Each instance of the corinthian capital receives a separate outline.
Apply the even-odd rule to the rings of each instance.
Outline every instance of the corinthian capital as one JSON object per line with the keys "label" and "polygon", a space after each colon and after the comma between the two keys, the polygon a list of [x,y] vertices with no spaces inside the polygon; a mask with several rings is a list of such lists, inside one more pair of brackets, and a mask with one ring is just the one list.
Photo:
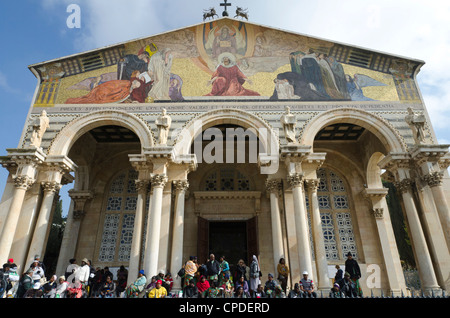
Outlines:
{"label": "corinthian capital", "polygon": [[173,184],[177,192],[183,191],[187,191],[187,190],[189,187],[189,182],[186,180],[175,180],[174,179]]}
{"label": "corinthian capital", "polygon": [[320,179],[307,179],[306,182],[306,184],[309,190],[313,192],[316,192],[320,184]]}
{"label": "corinthian capital", "polygon": [[410,191],[414,182],[410,179],[404,179],[400,181],[399,181],[394,184],[398,191],[403,194],[404,193]]}
{"label": "corinthian capital", "polygon": [[373,214],[375,218],[383,218],[383,208],[374,208],[372,211]]}
{"label": "corinthian capital", "polygon": [[280,180],[272,179],[268,179],[265,184],[266,186],[266,190],[270,193],[275,192],[273,193],[278,193],[281,189],[281,182]]}
{"label": "corinthian capital", "polygon": [[138,192],[145,191],[147,189],[150,182],[149,180],[142,180],[138,179],[136,180],[135,181],[136,189]]}
{"label": "corinthian capital", "polygon": [[27,190],[32,186],[35,181],[33,178],[26,176],[17,176],[13,177],[14,184],[17,189],[20,189]]}
{"label": "corinthian capital", "polygon": [[61,184],[55,181],[45,181],[40,183],[43,188],[44,192],[52,192],[54,193],[60,190],[61,188]]}
{"label": "corinthian capital", "polygon": [[299,173],[293,173],[289,175],[288,174],[287,181],[289,183],[290,187],[302,187],[303,185],[304,178],[303,174]]}
{"label": "corinthian capital", "polygon": [[151,181],[152,187],[164,187],[168,180],[168,178],[166,175],[160,174],[156,174],[151,177]]}
{"label": "corinthian capital", "polygon": [[426,182],[430,187],[433,187],[441,185],[443,180],[444,173],[440,171],[436,171],[431,173],[430,173],[422,177],[422,180]]}

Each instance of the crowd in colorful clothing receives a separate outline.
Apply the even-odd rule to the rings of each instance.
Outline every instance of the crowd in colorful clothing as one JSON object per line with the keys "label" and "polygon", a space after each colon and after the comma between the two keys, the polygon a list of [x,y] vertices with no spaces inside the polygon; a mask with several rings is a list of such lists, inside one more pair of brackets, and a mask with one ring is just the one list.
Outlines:
{"label": "crowd in colorful clothing", "polygon": [[[308,277],[308,272],[303,272],[301,280],[293,285],[293,289],[287,291],[287,282],[290,271],[285,259],[281,258],[277,267],[277,277],[268,272],[266,282],[262,283],[263,278],[257,257],[253,256],[251,263],[248,267],[242,259],[236,264],[232,273],[230,266],[224,256],[220,256],[218,261],[212,253],[209,258],[204,264],[200,264],[196,256],[191,256],[176,275],[181,281],[181,289],[173,290],[173,279],[170,273],[161,273],[148,279],[144,270],[139,271],[138,276],[133,283],[127,285],[128,277],[128,272],[123,265],[117,270],[116,279],[108,267],[100,268],[94,268],[90,260],[84,258],[80,265],[76,264],[76,259],[71,259],[64,275],[59,277],[53,275],[47,280],[45,274],[45,266],[37,256],[25,273],[20,276],[12,258],[0,270],[0,298],[156,298],[316,298],[317,294],[313,280]],[[359,284],[361,274],[358,263],[349,254],[345,266],[345,273],[336,265],[337,270],[333,285],[327,297],[336,298],[361,297],[362,293]]]}

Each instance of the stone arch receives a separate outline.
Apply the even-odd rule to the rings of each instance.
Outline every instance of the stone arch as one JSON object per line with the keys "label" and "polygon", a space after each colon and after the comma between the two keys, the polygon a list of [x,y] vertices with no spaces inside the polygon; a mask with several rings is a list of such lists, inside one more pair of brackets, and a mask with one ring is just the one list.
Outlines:
{"label": "stone arch", "polygon": [[359,125],[373,133],[383,144],[386,148],[388,152],[407,152],[407,147],[405,142],[397,131],[384,119],[372,113],[360,109],[347,107],[342,107],[323,112],[306,123],[302,130],[298,140],[299,140],[300,144],[313,146],[315,136],[323,128],[329,125],[340,123],[347,123]]}
{"label": "stone arch", "polygon": [[383,188],[383,187],[381,179],[381,170],[378,164],[379,161],[384,158],[383,154],[379,152],[374,152],[369,159],[367,166],[366,176],[367,186],[369,188]]}
{"label": "stone arch", "polygon": [[135,115],[126,112],[111,110],[104,110],[90,113],[76,118],[69,122],[56,136],[53,140],[48,150],[48,155],[67,155],[71,147],[77,139],[90,130],[97,127],[107,125],[115,125],[127,128],[134,132],[140,140],[141,146],[142,149],[154,146],[154,137],[150,129],[145,122]]}
{"label": "stone arch", "polygon": [[254,114],[238,109],[220,109],[204,113],[190,120],[178,133],[174,143],[174,154],[177,156],[181,156],[189,154],[191,145],[195,138],[206,129],[221,124],[232,124],[240,126],[246,129],[252,129],[264,146],[267,155],[274,155],[278,156],[279,144],[278,136],[267,122],[263,119]]}

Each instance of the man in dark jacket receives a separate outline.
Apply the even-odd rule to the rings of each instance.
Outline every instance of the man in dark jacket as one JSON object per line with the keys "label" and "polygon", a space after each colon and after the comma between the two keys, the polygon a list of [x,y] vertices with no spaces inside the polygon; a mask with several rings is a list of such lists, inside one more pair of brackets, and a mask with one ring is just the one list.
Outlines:
{"label": "man in dark jacket", "polygon": [[362,296],[362,291],[359,284],[359,280],[361,277],[361,273],[360,268],[358,263],[354,258],[353,260],[353,256],[351,252],[350,251],[347,255],[347,259],[345,263],[345,272],[350,274],[350,279],[354,282],[358,296]]}
{"label": "man in dark jacket", "polygon": [[219,263],[215,258],[214,254],[211,254],[209,259],[206,264],[207,272],[207,277],[209,282],[218,282],[218,276],[220,269],[220,265]]}
{"label": "man in dark jacket", "polygon": [[195,284],[195,280],[191,280],[189,283],[189,285],[184,288],[183,291],[183,298],[198,298],[199,296],[198,289],[196,285]]}
{"label": "man in dark jacket", "polygon": [[23,298],[26,292],[33,287],[33,281],[32,279],[33,271],[32,269],[28,269],[27,271],[22,277],[19,282],[19,284],[16,296],[18,298]]}

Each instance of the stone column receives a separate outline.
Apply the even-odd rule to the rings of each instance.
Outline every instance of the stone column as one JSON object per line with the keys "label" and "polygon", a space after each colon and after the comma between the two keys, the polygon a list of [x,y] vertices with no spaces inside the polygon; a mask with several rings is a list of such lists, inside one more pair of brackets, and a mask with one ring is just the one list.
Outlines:
{"label": "stone column", "polygon": [[[176,192],[175,195],[175,213],[173,223],[172,247],[171,262],[171,269],[172,276],[180,270],[183,264],[183,251],[184,229],[184,219],[185,197],[186,191],[188,190],[189,184],[187,180],[174,180],[173,183]],[[181,284],[181,280],[174,280],[173,290],[179,290],[182,288]]]}
{"label": "stone column", "polygon": [[130,250],[130,257],[128,273],[128,285],[135,281],[140,269],[141,249],[142,244],[144,220],[145,216],[144,214],[146,202],[146,198],[149,182],[148,180],[141,180],[137,179],[139,180],[135,180],[136,184],[136,189],[138,193],[134,223],[134,226],[132,242]]}
{"label": "stone column", "polygon": [[329,278],[328,273],[328,262],[326,256],[325,246],[322,228],[322,223],[319,206],[317,191],[320,181],[319,179],[307,179],[306,183],[308,187],[310,197],[311,219],[315,253],[316,268],[318,277],[317,278],[318,283],[317,286],[319,290],[325,291],[329,291],[331,287]]}
{"label": "stone column", "polygon": [[281,181],[274,179],[267,179],[266,182],[266,189],[269,194],[270,199],[271,211],[271,218],[272,238],[273,246],[274,266],[275,272],[277,269],[278,263],[280,259],[285,257],[283,247],[282,232],[280,216],[279,201],[279,194],[281,190]]}
{"label": "stone column", "polygon": [[395,186],[401,194],[403,201],[410,231],[409,231],[412,239],[421,278],[421,282],[424,290],[428,293],[432,291],[438,292],[440,288],[437,281],[432,261],[425,237],[412,193],[412,187],[413,181],[409,178],[404,178],[399,181],[395,182]]}
{"label": "stone column", "polygon": [[168,179],[165,174],[156,174],[151,177],[152,192],[152,196],[149,214],[149,230],[147,234],[146,246],[144,264],[144,270],[148,278],[158,274],[158,267],[159,247],[160,233],[161,219],[162,207],[163,189]]}
{"label": "stone column", "polygon": [[309,278],[314,279],[313,277],[312,262],[308,229],[307,214],[303,186],[303,175],[299,173],[291,173],[288,177],[288,184],[292,187],[292,191],[294,204],[294,208],[297,243],[299,258],[300,273],[307,271],[309,275]]}
{"label": "stone column", "polygon": [[40,209],[38,217],[34,228],[34,232],[32,238],[28,253],[27,262],[31,263],[35,255],[39,255],[43,256],[44,246],[48,228],[51,224],[50,216],[51,216],[52,207],[54,203],[55,195],[60,190],[61,186],[60,182],[52,181],[45,182],[40,182],[43,189],[43,198]]}
{"label": "stone column", "polygon": [[401,296],[402,290],[406,295],[406,285],[402,269],[392,226],[390,219],[387,203],[385,198],[389,190],[385,188],[373,189],[365,189],[365,196],[368,198],[372,205],[372,214],[375,219],[385,266],[391,294],[395,296]]}
{"label": "stone column", "polygon": [[7,260],[10,252],[20,215],[21,210],[25,195],[26,191],[31,187],[35,180],[28,176],[15,176],[13,178],[15,187],[11,203],[2,231],[0,238],[0,260]]}
{"label": "stone column", "polygon": [[58,259],[57,269],[56,272],[58,276],[65,274],[65,269],[69,263],[69,259],[74,258],[75,256],[75,250],[77,245],[82,218],[85,216],[85,208],[86,202],[94,197],[93,193],[89,190],[77,191],[72,189],[68,191],[68,193],[72,200],[67,219],[66,225]]}
{"label": "stone column", "polygon": [[450,209],[449,204],[446,199],[442,185],[443,175],[443,171],[434,171],[436,172],[431,172],[422,177],[423,181],[427,183],[431,190],[435,205],[441,221],[442,227],[445,237],[448,246],[450,246]]}

